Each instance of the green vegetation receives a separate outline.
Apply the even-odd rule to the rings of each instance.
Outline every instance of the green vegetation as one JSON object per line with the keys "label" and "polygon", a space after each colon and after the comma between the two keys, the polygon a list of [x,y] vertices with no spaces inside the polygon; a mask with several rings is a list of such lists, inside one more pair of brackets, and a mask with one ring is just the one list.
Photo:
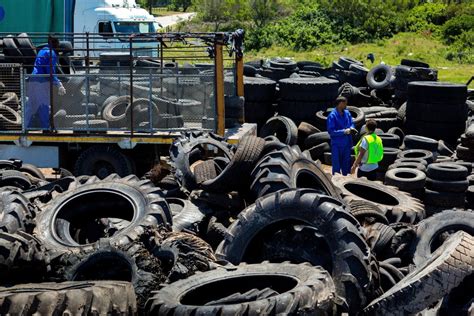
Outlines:
{"label": "green vegetation", "polygon": [[[198,11],[198,16],[193,22],[178,26],[176,31],[228,31],[242,28],[246,30],[246,58],[281,56],[320,61],[328,65],[340,55],[346,55],[364,60],[369,52],[375,53],[378,62],[382,61],[396,66],[402,57],[423,60],[440,69],[440,79],[465,82],[467,77],[473,74],[474,54],[474,0],[468,0],[335,0],[192,0],[192,6],[189,10]],[[171,4],[177,1],[191,1],[191,0],[162,0]]]}

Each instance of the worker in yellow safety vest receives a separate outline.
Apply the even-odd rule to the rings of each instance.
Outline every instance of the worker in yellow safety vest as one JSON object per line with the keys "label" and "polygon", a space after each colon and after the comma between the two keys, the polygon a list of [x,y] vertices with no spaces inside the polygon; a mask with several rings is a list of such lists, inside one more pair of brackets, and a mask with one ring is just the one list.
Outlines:
{"label": "worker in yellow safety vest", "polygon": [[355,151],[356,159],[351,169],[351,173],[353,174],[358,166],[357,177],[365,177],[369,180],[376,180],[376,172],[378,167],[378,163],[383,159],[383,146],[381,138],[374,133],[377,127],[376,121],[372,120],[368,120],[366,123],[366,133],[355,146]]}

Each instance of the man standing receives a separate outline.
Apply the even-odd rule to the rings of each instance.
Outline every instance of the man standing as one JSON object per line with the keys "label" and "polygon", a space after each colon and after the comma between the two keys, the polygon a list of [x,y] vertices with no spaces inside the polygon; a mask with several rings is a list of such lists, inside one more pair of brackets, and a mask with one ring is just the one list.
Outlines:
{"label": "man standing", "polygon": [[353,129],[355,131],[352,117],[348,110],[346,110],[347,104],[347,99],[341,96],[336,99],[336,107],[329,115],[327,119],[327,127],[331,140],[332,168],[332,174],[339,173],[345,176],[350,172],[351,161],[352,133]]}
{"label": "man standing", "polygon": [[351,169],[351,173],[354,173],[356,168],[358,167],[357,177],[365,177],[369,180],[376,181],[376,171],[378,167],[378,163],[383,159],[383,146],[381,138],[374,133],[377,127],[377,123],[373,120],[368,120],[366,123],[366,128],[367,132],[360,140],[355,147],[356,159]]}
{"label": "man standing", "polygon": [[40,126],[43,129],[49,129],[50,98],[50,76],[45,76],[52,73],[53,86],[58,87],[58,94],[61,96],[66,94],[66,91],[62,84],[55,74],[55,71],[58,59],[56,51],[59,47],[59,40],[52,36],[48,36],[48,45],[39,51],[36,58],[32,75],[29,80],[27,92],[29,97],[28,103],[25,109],[25,122],[28,127],[32,127],[32,121],[35,114],[39,116]]}

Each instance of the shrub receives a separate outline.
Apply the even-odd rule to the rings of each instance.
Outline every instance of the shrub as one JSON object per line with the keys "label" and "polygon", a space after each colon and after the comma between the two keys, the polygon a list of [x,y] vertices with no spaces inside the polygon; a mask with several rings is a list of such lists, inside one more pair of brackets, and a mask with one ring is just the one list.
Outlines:
{"label": "shrub", "polygon": [[462,14],[464,15],[457,16],[451,19],[444,24],[442,28],[442,35],[443,39],[447,44],[451,44],[463,33],[474,29],[474,15],[468,15]]}

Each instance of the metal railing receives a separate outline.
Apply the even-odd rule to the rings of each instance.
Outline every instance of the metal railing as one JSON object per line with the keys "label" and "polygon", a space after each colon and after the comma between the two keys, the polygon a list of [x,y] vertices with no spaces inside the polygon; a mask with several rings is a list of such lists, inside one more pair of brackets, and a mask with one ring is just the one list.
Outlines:
{"label": "metal railing", "polygon": [[[171,33],[142,36],[128,36],[128,44],[110,49],[97,55],[102,49],[95,47],[101,34],[81,34],[63,34],[62,38],[73,37],[74,46],[62,45],[62,50],[58,51],[59,63],[51,74],[42,75],[32,74],[34,59],[31,50],[25,50],[26,44],[14,36],[10,37],[19,43],[21,56],[12,56],[12,51],[4,48],[5,61],[14,61],[18,64],[0,64],[0,93],[0,104],[16,102],[1,96],[12,91],[17,97],[18,106],[11,106],[8,110],[16,123],[12,126],[7,124],[0,105],[0,133],[26,133],[40,131],[66,131],[81,133],[133,134],[138,133],[148,134],[197,129],[215,131],[217,127],[217,89],[219,68],[224,74],[224,92],[229,96],[237,94],[234,58],[224,58],[224,63],[230,67],[224,70],[215,62],[216,45],[226,46],[229,37],[225,34],[185,34]],[[142,55],[145,49],[141,43],[153,42],[156,48],[150,48],[152,57]],[[60,97],[56,78],[66,87],[66,95]],[[27,37],[32,45],[46,35],[34,35]],[[10,83],[3,91],[1,84],[9,80],[15,82],[14,86]]]}

